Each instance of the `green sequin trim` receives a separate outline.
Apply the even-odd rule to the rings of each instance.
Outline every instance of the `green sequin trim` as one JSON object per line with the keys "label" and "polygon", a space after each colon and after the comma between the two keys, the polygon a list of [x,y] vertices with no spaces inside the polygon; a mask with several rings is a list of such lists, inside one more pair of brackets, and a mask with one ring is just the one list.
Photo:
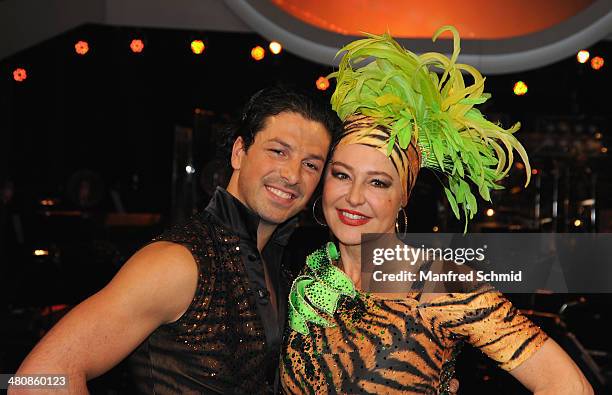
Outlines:
{"label": "green sequin trim", "polygon": [[317,313],[317,309],[331,316],[336,312],[341,296],[355,297],[357,293],[352,281],[344,272],[333,265],[332,261],[339,259],[340,255],[336,247],[332,242],[328,242],[326,246],[315,251],[307,257],[304,273],[295,279],[292,285],[289,297],[289,308],[288,319],[290,328],[304,335],[309,334],[308,323],[312,323],[326,327],[335,326]]}

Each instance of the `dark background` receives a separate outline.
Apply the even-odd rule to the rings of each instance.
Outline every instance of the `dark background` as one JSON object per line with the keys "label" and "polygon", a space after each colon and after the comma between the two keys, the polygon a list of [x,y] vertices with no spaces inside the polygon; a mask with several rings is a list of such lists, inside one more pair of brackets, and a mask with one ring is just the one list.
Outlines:
{"label": "dark background", "polygon": [[[220,126],[237,116],[243,103],[254,91],[279,82],[311,90],[328,100],[334,87],[319,92],[315,87],[316,79],[333,71],[331,67],[313,63],[286,52],[272,56],[266,40],[255,34],[206,32],[85,25],[0,61],[0,188],[6,197],[0,200],[0,318],[0,372],[12,372],[42,334],[73,305],[104,286],[132,252],[174,220],[171,205],[173,152],[175,126],[194,128],[194,162],[198,178],[218,151]],[[596,71],[572,57],[546,67],[521,73],[487,77],[486,88],[494,97],[481,108],[484,113],[508,127],[517,120],[524,125],[519,133],[541,178],[519,194],[511,189],[522,184],[525,176],[516,168],[505,182],[506,190],[493,195],[496,218],[484,216],[485,204],[472,226],[474,230],[505,231],[611,231],[612,187],[610,155],[600,150],[610,146],[610,63]],[[517,306],[554,314],[563,303],[585,297],[566,318],[569,329],[562,329],[553,318],[533,316],[562,343],[570,329],[591,349],[611,351],[603,323],[610,305],[608,295],[561,295],[553,296],[515,296]],[[463,225],[449,216],[438,181],[430,172],[422,171],[408,209],[409,231],[463,231]],[[521,389],[472,350],[462,356],[473,361],[460,374],[462,393],[472,393],[471,388],[488,388],[489,393],[521,393]],[[309,212],[305,212],[292,243],[296,257],[315,247],[326,238],[325,232],[315,227]],[[110,192],[117,192],[127,213],[151,213],[160,219],[143,225],[109,225],[108,214],[117,211]],[[124,369],[121,365],[92,384],[94,393],[129,392]],[[535,201],[539,195],[543,217],[552,210],[552,188],[558,182],[559,206],[567,205],[553,225],[533,224]],[[96,201],[84,207],[75,197],[75,185],[85,177],[95,186]],[[207,179],[200,179],[196,186],[196,207],[201,207],[208,199]],[[608,60],[612,42],[604,41],[585,49]],[[203,39],[206,51],[197,57],[188,48],[193,39]],[[146,45],[142,54],[133,54],[128,47],[133,38],[143,39]],[[512,86],[520,79],[530,86],[526,96],[514,96]],[[590,212],[579,202],[595,197],[596,223],[590,223]],[[256,63],[249,55],[254,45],[266,48],[266,58]],[[80,40],[88,41],[91,50],[84,57],[76,54],[73,45]],[[28,77],[22,84],[14,81],[11,74],[16,67],[26,68]],[[608,353],[596,360],[609,372],[610,360]],[[14,216],[20,219],[23,237],[16,235]],[[48,256],[33,257],[33,249],[48,249]],[[43,199],[53,199],[54,207],[41,205]],[[573,226],[575,220],[581,218],[583,225]],[[582,149],[591,142],[595,149]],[[9,188],[13,197],[6,198]]]}

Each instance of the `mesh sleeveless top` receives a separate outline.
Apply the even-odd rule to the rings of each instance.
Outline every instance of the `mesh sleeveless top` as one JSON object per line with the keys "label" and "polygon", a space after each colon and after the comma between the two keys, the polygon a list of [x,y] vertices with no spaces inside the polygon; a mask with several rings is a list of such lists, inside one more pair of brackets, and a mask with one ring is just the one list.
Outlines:
{"label": "mesh sleeveless top", "polygon": [[[141,344],[131,357],[131,366],[137,388],[141,393],[172,394],[199,394],[218,393],[257,394],[274,392],[283,321],[276,317],[285,317],[285,302],[288,289],[288,280],[280,265],[282,252],[294,227],[294,221],[279,226],[260,255],[256,247],[256,234],[259,218],[225,190],[218,188],[209,205],[202,213],[197,214],[185,225],[172,228],[153,241],[168,241],[184,245],[190,250],[198,266],[199,277],[194,298],[184,315],[176,321],[159,327]],[[263,270],[265,263],[272,283],[277,291],[278,311],[274,310],[270,301]]]}

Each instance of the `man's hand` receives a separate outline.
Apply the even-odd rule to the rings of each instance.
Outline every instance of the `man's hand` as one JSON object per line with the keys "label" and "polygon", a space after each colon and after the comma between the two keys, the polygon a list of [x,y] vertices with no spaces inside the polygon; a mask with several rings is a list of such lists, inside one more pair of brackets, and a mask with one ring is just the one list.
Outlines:
{"label": "man's hand", "polygon": [[449,390],[452,395],[457,395],[459,388],[459,381],[456,379],[454,378],[450,381],[449,386]]}

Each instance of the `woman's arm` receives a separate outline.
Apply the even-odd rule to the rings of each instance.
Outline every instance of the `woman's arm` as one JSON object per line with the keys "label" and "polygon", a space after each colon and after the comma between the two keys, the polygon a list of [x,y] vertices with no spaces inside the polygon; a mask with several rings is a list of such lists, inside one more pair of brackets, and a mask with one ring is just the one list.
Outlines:
{"label": "woman's arm", "polygon": [[559,395],[589,395],[594,394],[593,389],[578,367],[562,348],[553,340],[549,338],[545,342],[537,351],[517,367],[510,371],[511,374],[536,395],[546,395],[550,394]]}
{"label": "woman's arm", "polygon": [[422,301],[419,307],[420,315],[428,322],[437,323],[431,328],[442,336],[458,335],[464,337],[472,345],[497,362],[501,368],[509,372],[530,390],[537,394],[569,394],[574,395],[593,394],[592,388],[577,366],[558,344],[551,339],[538,327],[516,309],[502,294],[490,287],[485,286],[471,293],[451,293],[429,300]]}

